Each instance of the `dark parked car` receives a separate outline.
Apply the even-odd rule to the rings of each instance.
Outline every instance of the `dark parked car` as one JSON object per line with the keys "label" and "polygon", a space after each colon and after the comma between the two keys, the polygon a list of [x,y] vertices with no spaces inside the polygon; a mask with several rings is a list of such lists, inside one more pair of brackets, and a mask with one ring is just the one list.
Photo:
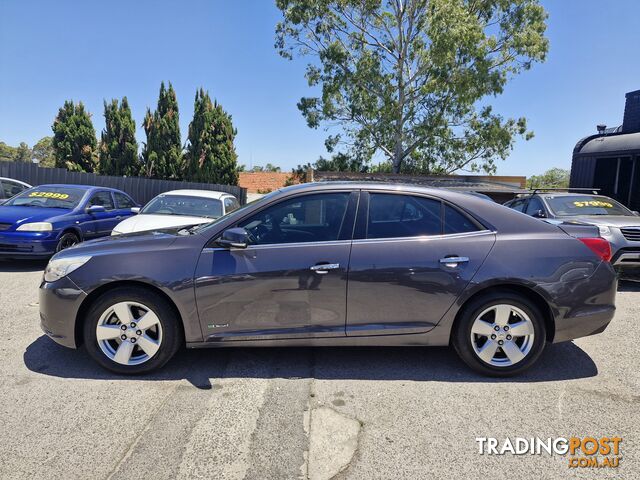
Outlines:
{"label": "dark parked car", "polygon": [[602,332],[613,318],[616,278],[608,259],[608,243],[600,237],[575,239],[559,228],[474,196],[442,190],[384,184],[327,182],[286,187],[208,224],[187,228],[123,235],[79,244],[56,255],[47,266],[40,290],[41,327],[54,341],[73,349],[83,344],[98,364],[119,373],[146,373],[165,364],[183,344],[192,347],[327,345],[452,345],[465,362],[480,373],[502,376],[515,374],[533,365],[547,342],[561,342]]}
{"label": "dark parked car", "polygon": [[108,188],[79,185],[40,185],[23,191],[0,206],[0,257],[8,258],[46,258],[60,251],[84,240],[110,235],[112,228],[126,217],[134,214],[130,208],[139,206],[126,194],[118,190]]}
{"label": "dark parked car", "polygon": [[569,192],[540,192],[517,198],[506,203],[508,207],[550,222],[570,222],[594,226],[598,228],[601,236],[611,243],[612,253],[612,263],[623,278],[640,279],[640,216],[613,199],[602,195],[573,193]]}

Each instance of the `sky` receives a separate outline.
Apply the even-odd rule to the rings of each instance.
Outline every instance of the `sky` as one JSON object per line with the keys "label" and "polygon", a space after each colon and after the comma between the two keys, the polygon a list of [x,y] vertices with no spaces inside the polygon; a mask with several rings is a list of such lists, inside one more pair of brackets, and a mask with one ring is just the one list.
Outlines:
{"label": "sky", "polygon": [[[102,101],[127,96],[136,122],[139,143],[145,139],[141,123],[147,107],[155,108],[160,81],[171,82],[177,92],[183,143],[186,139],[196,90],[202,86],[231,114],[237,130],[236,145],[239,162],[249,167],[271,163],[287,169],[328,156],[324,148],[325,130],[309,130],[295,103],[312,92],[304,80],[305,59],[290,61],[280,58],[274,47],[274,29],[281,16],[273,0],[128,0],[95,1],[91,0],[0,0],[0,141],[16,146],[23,141],[31,146],[48,134],[58,109],[67,99],[84,102],[91,114],[98,136],[104,125]],[[595,132],[598,122],[614,127],[622,122],[625,92],[640,89],[640,63],[638,59],[640,4],[637,0],[596,1],[592,0],[541,1],[549,14],[547,35],[551,43],[547,61],[511,80],[502,96],[490,99],[496,111],[507,117],[525,116],[536,136],[531,141],[519,140],[506,161],[498,161],[498,175],[533,175],[554,167],[570,168],[572,149],[578,139]]]}

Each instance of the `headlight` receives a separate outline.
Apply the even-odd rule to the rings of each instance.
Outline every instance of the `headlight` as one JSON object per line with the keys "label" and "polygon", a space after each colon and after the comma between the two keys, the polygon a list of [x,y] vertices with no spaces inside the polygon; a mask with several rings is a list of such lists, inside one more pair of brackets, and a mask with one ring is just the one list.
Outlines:
{"label": "headlight", "polygon": [[609,227],[605,226],[598,226],[599,232],[601,236],[606,236],[611,235],[611,231]]}
{"label": "headlight", "polygon": [[60,259],[53,258],[48,264],[44,273],[44,280],[47,282],[52,282],[60,279],[74,271],[89,261],[93,257],[89,256],[79,256],[75,257],[59,258]]}
{"label": "headlight", "polygon": [[26,223],[20,226],[15,230],[19,231],[28,231],[37,232],[52,231],[52,224],[48,222],[35,222],[31,223]]}

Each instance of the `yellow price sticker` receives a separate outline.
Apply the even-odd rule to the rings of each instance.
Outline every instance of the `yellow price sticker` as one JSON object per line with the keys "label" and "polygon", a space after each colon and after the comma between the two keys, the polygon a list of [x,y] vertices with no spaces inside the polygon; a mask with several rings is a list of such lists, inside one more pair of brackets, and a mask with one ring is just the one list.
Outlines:
{"label": "yellow price sticker", "polygon": [[58,199],[63,200],[69,198],[69,194],[64,193],[52,192],[36,191],[31,193],[30,192],[29,197],[46,198]]}
{"label": "yellow price sticker", "polygon": [[573,205],[577,207],[596,207],[609,208],[613,208],[613,204],[603,201],[575,201],[574,200]]}

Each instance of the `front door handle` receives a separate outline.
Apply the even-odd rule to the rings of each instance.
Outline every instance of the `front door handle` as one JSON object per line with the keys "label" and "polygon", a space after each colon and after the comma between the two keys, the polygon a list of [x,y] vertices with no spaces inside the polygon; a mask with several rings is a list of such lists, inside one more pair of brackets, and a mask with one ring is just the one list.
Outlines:
{"label": "front door handle", "polygon": [[324,264],[317,264],[313,266],[310,267],[310,270],[316,272],[314,273],[323,274],[327,274],[329,270],[332,270],[340,268],[340,267],[339,263],[328,263]]}
{"label": "front door handle", "polygon": [[468,257],[454,256],[450,256],[452,257],[445,257],[440,259],[440,263],[447,267],[451,267],[452,268],[457,266],[461,263],[465,263],[470,261]]}

